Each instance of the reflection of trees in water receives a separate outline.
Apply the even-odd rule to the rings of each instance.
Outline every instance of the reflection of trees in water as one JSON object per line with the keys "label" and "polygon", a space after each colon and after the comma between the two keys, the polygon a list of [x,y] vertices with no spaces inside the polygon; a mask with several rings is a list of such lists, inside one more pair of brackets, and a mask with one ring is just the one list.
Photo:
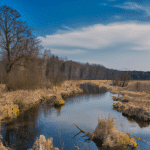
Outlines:
{"label": "reflection of trees in water", "polygon": [[95,96],[93,95],[97,96],[101,96],[99,95],[103,96],[107,91],[108,90],[104,87],[99,87],[98,85],[89,83],[85,83],[83,84],[78,85],[80,86],[80,87],[83,91],[83,93],[76,96],[70,98],[66,98],[65,101],[66,102],[70,103],[68,104],[73,103],[71,104],[76,103],[80,103],[81,101],[80,97],[84,96],[82,97],[84,97],[84,101],[89,101],[89,99],[90,101],[89,96]]}
{"label": "reflection of trees in water", "polygon": [[42,104],[41,105],[42,109],[43,108],[44,113],[44,117],[47,117],[45,116],[50,115],[53,109],[52,108],[56,109],[57,111],[57,116],[60,115],[61,107],[62,109],[63,105],[59,106],[54,106],[50,103],[46,102],[48,103]]}
{"label": "reflection of trees in water", "polygon": [[38,118],[39,108],[39,106],[36,106],[27,111],[21,115],[17,117],[17,119],[10,123],[5,125],[5,129],[6,129],[5,135],[3,135],[3,138],[4,144],[10,147],[17,148],[21,147],[21,149],[23,148],[27,149],[27,147],[26,143],[27,143],[32,140],[30,139],[35,139],[38,133],[38,128],[36,127],[36,123]]}
{"label": "reflection of trees in water", "polygon": [[42,108],[44,113],[44,117],[46,117],[46,116],[51,114],[52,110],[52,104],[47,102],[43,104],[41,104],[41,108]]}
{"label": "reflection of trees in water", "polygon": [[[140,128],[148,127],[150,125],[150,121],[146,121],[148,122],[141,120],[137,119],[135,116],[131,117],[133,116],[129,116],[127,115],[122,113],[123,116],[126,117],[129,122],[133,123],[134,122],[138,124]],[[117,110],[119,113],[120,111],[119,112],[117,108],[113,108],[113,110]]]}
{"label": "reflection of trees in water", "polygon": [[54,107],[57,111],[57,116],[61,115],[60,114],[61,108],[64,106],[62,105],[60,106],[54,106]]}
{"label": "reflection of trees in water", "polygon": [[90,94],[101,94],[106,92],[107,91],[106,87],[99,87],[98,85],[89,83],[83,83],[85,84],[81,84],[80,87],[83,91],[83,93]]}
{"label": "reflection of trees in water", "polygon": [[[32,147],[36,137],[38,136],[39,130],[36,124],[37,124],[38,118],[39,118],[39,114],[43,113],[45,117],[48,115],[50,115],[53,110],[53,108],[52,104],[46,103],[45,104],[41,104],[27,111],[16,119],[16,120],[11,123],[6,125],[6,133],[7,134],[3,135],[3,140],[7,142],[5,143],[9,145],[7,146],[12,146],[12,148],[19,149],[28,149],[28,148]],[[79,98],[69,98],[65,100],[67,103],[77,103],[83,101]],[[83,100],[85,101],[89,101],[90,99],[90,95],[87,95],[85,94],[81,96],[83,96]],[[96,143],[97,146],[99,150],[112,150],[114,149],[102,148],[99,144],[101,143]],[[63,107],[54,107],[57,111],[57,115],[59,115],[62,108]],[[98,96],[101,94],[94,94],[96,95],[91,94],[92,98],[94,97],[92,96]],[[104,93],[100,95],[103,96],[104,96],[105,93]],[[14,144],[16,145],[13,145]],[[30,144],[30,147],[29,146]]]}
{"label": "reflection of trees in water", "polygon": [[135,117],[131,117],[127,115],[123,114],[123,116],[125,116],[129,122],[134,123],[132,122],[136,122],[139,126],[141,128],[148,127],[150,125],[150,121],[146,121],[148,122],[140,120]]}
{"label": "reflection of trees in water", "polygon": [[[40,114],[42,112],[44,113],[44,117],[51,114],[52,108],[52,104],[48,103],[44,103],[32,108],[27,111],[26,111],[21,115],[17,117],[17,119],[10,123],[5,125],[5,129],[6,129],[5,135],[3,135],[3,139],[4,145],[17,149],[19,149],[21,146],[21,149],[25,148],[24,149],[30,148],[28,146],[30,145],[30,147],[34,144],[34,139],[38,136],[39,130],[36,124]],[[61,108],[57,108],[57,113],[59,116]]]}
{"label": "reflection of trees in water", "polygon": [[91,96],[94,102],[94,98],[92,97],[96,96],[94,97],[100,96],[101,98],[106,95],[104,94],[106,93],[94,94],[90,94],[84,93],[86,94],[82,94],[75,96],[77,97],[69,98],[65,99],[66,104],[64,105],[77,103],[81,103],[84,102],[80,99],[82,99],[86,102],[90,101],[91,100],[90,97]]}

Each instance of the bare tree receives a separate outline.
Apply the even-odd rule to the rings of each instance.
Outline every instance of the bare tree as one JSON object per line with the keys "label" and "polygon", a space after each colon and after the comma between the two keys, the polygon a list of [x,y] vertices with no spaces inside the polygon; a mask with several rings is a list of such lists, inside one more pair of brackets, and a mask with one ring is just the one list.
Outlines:
{"label": "bare tree", "polygon": [[31,32],[31,28],[28,27],[25,22],[23,22],[20,20],[19,19],[21,16],[17,11],[7,6],[3,6],[1,7],[0,8],[0,53],[1,53],[3,57],[2,57],[5,62],[5,69],[8,75],[15,64],[19,62],[19,64],[22,59],[26,59],[25,60],[34,56],[37,56],[39,51],[39,48],[43,48],[39,45],[40,41],[35,38],[32,34]]}
{"label": "bare tree", "polygon": [[[50,59],[49,57],[46,64],[46,69],[45,73],[48,84],[47,88],[51,87],[50,86],[54,86],[56,87],[57,85],[61,85],[61,84],[65,79],[65,65],[64,61],[59,59],[57,56],[51,55]],[[50,85],[49,84],[50,81]]]}
{"label": "bare tree", "polygon": [[121,86],[123,87],[127,85],[129,80],[131,79],[131,77],[130,73],[127,72],[127,71],[123,71],[121,72],[120,81],[122,81]]}

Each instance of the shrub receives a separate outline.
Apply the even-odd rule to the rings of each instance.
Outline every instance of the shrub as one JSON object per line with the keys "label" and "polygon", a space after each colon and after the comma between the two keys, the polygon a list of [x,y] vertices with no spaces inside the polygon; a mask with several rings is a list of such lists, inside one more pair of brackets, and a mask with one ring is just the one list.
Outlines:
{"label": "shrub", "polygon": [[29,69],[24,69],[26,70],[21,70],[17,71],[17,70],[10,72],[10,73],[7,78],[6,86],[7,90],[17,90],[21,89],[26,90],[32,90],[38,88],[42,86],[42,79],[40,75],[37,71],[32,71]]}
{"label": "shrub", "polygon": [[120,75],[120,78],[114,79],[113,81],[113,85],[118,86],[124,87],[128,85],[128,81],[130,80],[131,76],[128,72],[124,71],[122,71]]}

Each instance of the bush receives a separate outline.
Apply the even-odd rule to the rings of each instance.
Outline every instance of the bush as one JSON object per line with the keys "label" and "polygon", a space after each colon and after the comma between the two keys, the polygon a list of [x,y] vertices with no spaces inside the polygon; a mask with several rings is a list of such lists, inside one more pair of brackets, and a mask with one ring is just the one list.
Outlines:
{"label": "bush", "polygon": [[31,90],[39,88],[42,86],[42,79],[40,75],[37,71],[32,71],[28,69],[24,69],[26,70],[21,70],[17,71],[17,70],[10,72],[10,73],[7,78],[6,86],[7,90],[17,90],[21,89],[26,90]]}
{"label": "bush", "polygon": [[128,85],[128,81],[130,80],[131,76],[128,72],[124,71],[122,71],[120,75],[120,78],[118,79],[114,79],[113,81],[113,85],[118,86],[124,87]]}

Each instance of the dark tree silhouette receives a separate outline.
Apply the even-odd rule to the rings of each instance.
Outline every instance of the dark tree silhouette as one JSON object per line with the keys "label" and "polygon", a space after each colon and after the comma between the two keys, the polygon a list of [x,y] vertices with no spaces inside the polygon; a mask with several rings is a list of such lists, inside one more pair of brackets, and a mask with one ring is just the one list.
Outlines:
{"label": "dark tree silhouette", "polygon": [[5,62],[5,69],[8,75],[11,70],[13,66],[14,65],[19,62],[19,64],[22,59],[28,59],[34,56],[37,56],[39,51],[39,48],[43,48],[39,45],[40,41],[35,38],[32,34],[31,32],[31,28],[28,27],[25,22],[23,22],[20,20],[19,19],[21,16],[17,11],[7,6],[3,6],[1,7],[0,8],[0,52],[2,56],[2,58]]}

